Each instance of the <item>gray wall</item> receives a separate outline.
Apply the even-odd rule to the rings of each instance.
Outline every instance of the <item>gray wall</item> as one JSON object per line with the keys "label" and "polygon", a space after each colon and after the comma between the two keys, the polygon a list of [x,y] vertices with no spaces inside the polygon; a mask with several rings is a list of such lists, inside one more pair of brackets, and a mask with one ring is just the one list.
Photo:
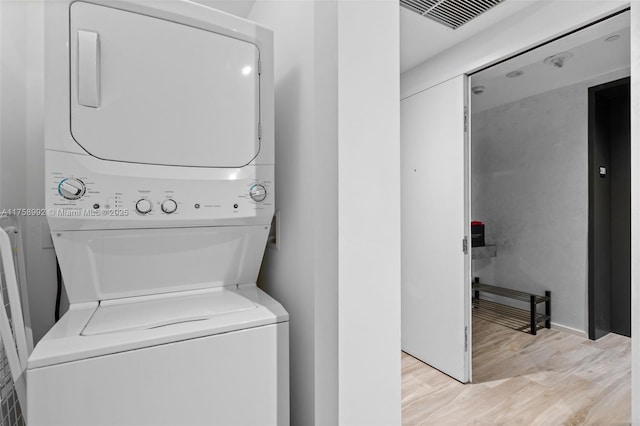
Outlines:
{"label": "gray wall", "polygon": [[474,275],[480,277],[483,282],[537,293],[552,290],[553,323],[583,332],[587,332],[587,277],[588,183],[587,174],[588,144],[588,87],[627,76],[628,69],[472,114],[472,219],[485,222],[487,244],[497,244],[498,255],[492,260],[474,260]]}

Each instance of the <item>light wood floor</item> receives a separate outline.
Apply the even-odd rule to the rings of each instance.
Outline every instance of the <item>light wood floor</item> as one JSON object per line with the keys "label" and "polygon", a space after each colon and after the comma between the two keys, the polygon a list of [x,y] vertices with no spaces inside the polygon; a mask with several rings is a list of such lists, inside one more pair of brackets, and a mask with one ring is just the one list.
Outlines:
{"label": "light wood floor", "polygon": [[610,334],[596,342],[554,330],[541,330],[534,336],[474,318],[473,335],[473,384],[464,385],[406,354],[402,354],[402,409],[403,425],[629,425],[631,417],[631,348],[630,339],[619,335]]}

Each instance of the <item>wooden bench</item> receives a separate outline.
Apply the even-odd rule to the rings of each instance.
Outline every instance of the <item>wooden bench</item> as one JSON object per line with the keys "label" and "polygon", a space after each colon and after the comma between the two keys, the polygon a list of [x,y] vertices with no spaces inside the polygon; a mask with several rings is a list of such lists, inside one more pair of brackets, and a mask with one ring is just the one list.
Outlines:
{"label": "wooden bench", "polygon": [[[473,307],[480,318],[516,329],[524,332],[528,329],[531,334],[536,335],[538,329],[546,328],[550,328],[551,321],[551,291],[545,291],[545,295],[543,296],[506,288],[480,283],[479,278],[477,276],[472,284],[472,288],[474,292],[473,303]],[[480,299],[480,293],[486,293],[529,303],[529,309],[523,309],[484,299]],[[541,314],[537,312],[537,305],[541,303],[545,303],[545,313]]]}

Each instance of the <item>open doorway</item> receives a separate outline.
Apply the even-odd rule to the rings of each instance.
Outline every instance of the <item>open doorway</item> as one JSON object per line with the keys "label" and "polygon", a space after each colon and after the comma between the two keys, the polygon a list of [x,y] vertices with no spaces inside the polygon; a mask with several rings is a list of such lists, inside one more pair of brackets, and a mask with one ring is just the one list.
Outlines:
{"label": "open doorway", "polygon": [[629,15],[626,11],[471,75],[471,135],[472,169],[471,200],[473,260],[472,357],[474,384],[525,378],[549,392],[575,389],[575,402],[593,397],[598,379],[592,365],[617,365],[608,375],[617,398],[608,402],[622,417],[613,420],[624,422],[630,419],[630,201]]}
{"label": "open doorway", "polygon": [[[589,89],[629,77],[629,13],[624,10],[608,18],[480,70],[472,72],[469,88],[472,162],[472,218],[484,222],[484,246],[469,249],[474,259],[465,288],[471,290],[472,276],[480,280],[466,300],[473,315],[470,344],[473,354],[472,383],[463,385],[439,365],[408,352],[403,355],[403,421],[412,424],[428,418],[430,423],[467,423],[472,419],[477,423],[604,424],[630,423],[631,415],[631,339],[612,332],[595,341],[588,339],[588,320],[589,238]],[[402,144],[462,146],[462,138],[451,138],[429,133],[439,127],[434,123],[412,136],[408,124],[424,123],[446,107],[455,94],[452,90],[432,105],[412,111],[413,120],[403,124]],[[459,164],[437,155],[413,156],[403,145],[403,155],[419,165],[403,164],[403,192],[408,178],[436,163]],[[447,191],[450,197],[442,201],[416,187],[408,195],[428,199],[417,212],[424,223],[431,211],[446,208],[463,190]],[[408,95],[402,102],[405,108],[441,88],[446,81]],[[404,234],[422,235],[422,240],[450,241],[432,233],[426,233],[403,218]],[[421,180],[439,186],[451,181],[450,174],[460,173],[454,166]],[[441,265],[425,251],[407,250],[403,242],[403,263],[409,252],[419,263]],[[482,299],[484,305],[503,305],[491,318],[480,318],[475,299]],[[456,280],[445,280],[426,274],[415,274],[418,280],[440,283],[440,289],[456,288]],[[426,300],[443,305],[437,293],[428,294],[419,306],[430,311]],[[481,223],[468,234],[476,243],[482,239]],[[453,52],[469,54],[474,67],[483,57],[455,48]],[[411,272],[403,265],[403,293]],[[419,69],[438,71],[444,60]],[[427,338],[430,350],[444,352],[439,345]],[[489,293],[487,286],[503,287],[502,294]],[[437,325],[450,322],[448,317],[432,322]],[[407,300],[418,301],[414,293],[407,292]],[[407,323],[403,298],[403,327]],[[457,64],[450,67],[460,73],[463,68]],[[404,80],[412,84],[415,73]],[[424,328],[415,327],[424,339]],[[410,117],[403,109],[401,119]],[[440,228],[439,221],[428,229]]]}

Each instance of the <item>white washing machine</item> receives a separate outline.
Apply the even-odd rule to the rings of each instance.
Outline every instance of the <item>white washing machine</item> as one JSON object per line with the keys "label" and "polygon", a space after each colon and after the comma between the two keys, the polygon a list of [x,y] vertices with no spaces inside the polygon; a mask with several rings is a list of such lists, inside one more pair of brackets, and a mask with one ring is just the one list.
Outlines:
{"label": "white washing machine", "polygon": [[255,286],[274,210],[273,66],[272,33],[259,25],[188,1],[58,1],[46,3],[45,93],[46,203],[48,220],[71,308],[35,347],[27,366],[27,420],[29,425],[285,425],[289,423],[288,315],[281,305]]}

